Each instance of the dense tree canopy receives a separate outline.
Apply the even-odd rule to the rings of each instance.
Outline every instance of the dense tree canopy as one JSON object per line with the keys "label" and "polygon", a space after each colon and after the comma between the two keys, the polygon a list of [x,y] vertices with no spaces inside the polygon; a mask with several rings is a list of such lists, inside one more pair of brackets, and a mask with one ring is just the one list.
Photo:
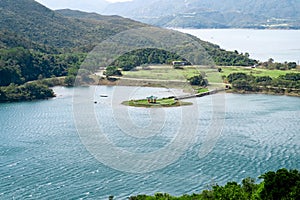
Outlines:
{"label": "dense tree canopy", "polygon": [[25,84],[20,86],[13,84],[8,85],[10,86],[4,87],[0,87],[0,102],[25,101],[27,100],[42,99],[46,99],[55,96],[52,90],[47,87],[46,85],[37,83],[27,83]]}
{"label": "dense tree canopy", "polygon": [[17,48],[5,49],[0,50],[0,86],[7,86],[12,83],[20,84],[40,78],[48,78],[52,76],[64,76],[68,74],[68,69],[73,68],[78,69],[81,63],[85,57],[85,54],[76,53],[72,54],[47,54],[34,51],[30,51],[21,47],[15,47]]}
{"label": "dense tree canopy", "polygon": [[264,174],[259,177],[264,180],[260,183],[255,183],[255,179],[249,177],[242,180],[240,184],[236,182],[229,182],[223,186],[213,185],[211,189],[202,191],[200,194],[184,195],[180,197],[175,197],[168,194],[158,193],[153,196],[143,195],[129,197],[130,200],[296,200],[300,199],[300,174],[298,170],[279,169],[279,170],[275,172],[271,171]]}
{"label": "dense tree canopy", "polygon": [[205,87],[208,85],[208,80],[204,78],[202,74],[201,74],[194,76],[188,79],[191,85],[195,85]]}
{"label": "dense tree canopy", "polygon": [[260,91],[279,93],[285,93],[294,92],[299,93],[300,89],[300,73],[287,73],[286,75],[282,75],[277,78],[272,78],[268,76],[259,76],[257,77],[243,73],[233,73],[227,76],[227,81],[232,84],[233,89],[241,90],[243,91],[262,92]]}

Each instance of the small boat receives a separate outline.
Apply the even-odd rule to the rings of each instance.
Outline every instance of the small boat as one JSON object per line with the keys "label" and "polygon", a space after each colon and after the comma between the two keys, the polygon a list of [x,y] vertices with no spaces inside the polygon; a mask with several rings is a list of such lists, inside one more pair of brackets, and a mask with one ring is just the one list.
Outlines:
{"label": "small boat", "polygon": [[102,94],[101,93],[100,97],[108,97],[108,95]]}

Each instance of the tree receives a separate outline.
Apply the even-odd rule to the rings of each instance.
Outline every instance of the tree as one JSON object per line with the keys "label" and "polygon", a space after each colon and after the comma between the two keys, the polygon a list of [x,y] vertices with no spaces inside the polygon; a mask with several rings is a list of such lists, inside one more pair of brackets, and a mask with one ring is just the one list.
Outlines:
{"label": "tree", "polygon": [[239,72],[237,73],[233,73],[228,75],[227,79],[229,83],[231,83],[237,80],[242,80],[240,79],[246,80],[250,77],[248,75],[244,73]]}
{"label": "tree", "polygon": [[21,72],[19,68],[16,66],[10,66],[12,67],[6,66],[0,66],[0,86],[7,86],[11,83],[14,83],[19,84],[24,82],[24,78],[22,78]]}
{"label": "tree", "polygon": [[105,73],[106,77],[113,76],[122,76],[122,74],[120,70],[115,66],[108,66],[105,71]]}
{"label": "tree", "polygon": [[253,192],[257,189],[257,185],[255,183],[255,179],[248,177],[242,180],[242,187],[244,191],[248,197],[248,199],[250,199],[252,195]]}
{"label": "tree", "polygon": [[238,79],[240,80],[236,80],[232,82],[233,89],[234,88],[235,88],[239,90],[250,91],[254,90],[253,89],[253,88],[249,82],[250,81],[248,81],[244,79]]}
{"label": "tree", "polygon": [[243,190],[241,186],[235,182],[228,182],[224,187],[220,186],[213,186],[213,189],[214,199],[232,199],[247,200],[247,198],[246,194]]}
{"label": "tree", "polygon": [[74,75],[69,75],[64,79],[64,83],[68,86],[73,86],[76,78]]}
{"label": "tree", "polygon": [[273,79],[269,76],[259,76],[255,78],[255,81],[258,83],[263,82],[270,83],[272,80]]}
{"label": "tree", "polygon": [[293,69],[297,67],[297,66],[296,62],[290,62],[287,64],[289,69]]}
{"label": "tree", "polygon": [[4,102],[7,98],[5,93],[1,87],[0,88],[0,102]]}
{"label": "tree", "polygon": [[275,61],[274,60],[273,58],[269,58],[268,61],[269,64],[271,64]]}
{"label": "tree", "polygon": [[205,80],[201,74],[200,74],[196,76],[194,76],[188,79],[191,85],[194,85],[206,87],[208,84],[208,82],[206,78]]}
{"label": "tree", "polygon": [[25,85],[21,87],[23,90],[23,87],[25,91],[23,92],[27,94],[29,99],[44,99],[49,97],[53,97],[55,96],[53,91],[46,86],[41,84],[35,83],[26,83]]}
{"label": "tree", "polygon": [[296,192],[299,191],[300,181],[300,174],[297,170],[293,170],[287,171],[289,170],[282,168],[284,169],[280,169],[276,172],[268,172],[259,177],[263,179],[264,179],[264,187],[260,194],[262,199],[279,199],[277,200],[284,199],[300,199],[300,194]]}

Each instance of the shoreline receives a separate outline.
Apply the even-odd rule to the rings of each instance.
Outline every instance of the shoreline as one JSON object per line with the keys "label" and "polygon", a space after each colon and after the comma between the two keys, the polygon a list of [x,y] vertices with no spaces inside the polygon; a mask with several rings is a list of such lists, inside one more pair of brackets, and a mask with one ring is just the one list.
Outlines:
{"label": "shoreline", "polygon": [[[119,79],[115,78],[111,80],[107,80],[106,78],[101,78],[99,79],[95,79],[93,80],[95,81],[84,84],[79,85],[82,86],[102,86],[100,85],[107,86],[124,86],[145,87],[152,87],[167,88],[182,89],[182,86],[183,82],[181,81],[165,81],[141,79],[142,80],[130,79]],[[243,94],[257,94],[272,95],[283,96],[300,97],[300,93],[290,92],[280,92],[280,93],[265,91],[248,91],[232,89],[225,90],[225,87],[224,90],[226,93]],[[56,95],[54,92],[54,96],[41,99],[36,99],[34,98],[29,100],[19,99],[17,100],[15,99],[7,101],[0,101],[0,103],[6,103],[21,102],[39,100],[46,100],[54,98]],[[52,88],[56,86],[67,87],[75,87],[73,86],[68,86],[64,84],[62,84],[62,76],[57,78],[61,80],[56,84],[55,84],[51,87],[48,88],[52,90]],[[183,92],[190,93],[189,91],[185,90]],[[33,82],[40,82],[38,81],[30,81]]]}
{"label": "shoreline", "polygon": [[226,93],[239,94],[262,94],[266,95],[279,96],[285,96],[296,97],[300,97],[300,94],[294,93],[282,93],[266,92],[262,92],[264,91],[260,92],[248,91],[241,90],[237,90],[229,89],[231,90],[226,90]]}
{"label": "shoreline", "polygon": [[[166,88],[166,83],[162,84],[159,84],[152,81],[144,80],[140,82],[138,81],[124,81],[116,80],[112,82],[106,79],[102,79],[101,81],[100,79],[98,84],[90,84],[93,85],[114,86],[130,86],[149,87],[157,87]],[[300,97],[300,93],[278,93],[263,91],[258,92],[250,91],[239,90],[231,89],[225,89],[224,87],[224,91],[227,93],[244,94],[263,94],[268,95],[287,96]],[[170,85],[175,83],[173,82],[168,86],[172,86],[173,85]],[[171,88],[178,88],[176,87],[168,87]],[[181,84],[183,83],[177,82]]]}

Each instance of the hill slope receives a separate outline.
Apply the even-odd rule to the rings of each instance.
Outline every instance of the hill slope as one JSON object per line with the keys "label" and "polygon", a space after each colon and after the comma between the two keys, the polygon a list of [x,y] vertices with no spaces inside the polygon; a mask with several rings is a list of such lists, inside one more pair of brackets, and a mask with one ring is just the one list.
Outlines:
{"label": "hill slope", "polygon": [[[91,45],[92,42],[98,42],[109,36],[133,27],[139,27],[144,26],[143,24],[130,20],[115,16],[111,17],[105,17],[101,20],[83,20],[71,17],[66,17],[41,5],[33,0],[1,0],[0,5],[0,29],[15,33],[34,42],[55,47],[74,47],[87,45]],[[118,23],[114,22],[118,21]]]}
{"label": "hill slope", "polygon": [[135,19],[144,22],[161,26],[172,27],[214,28],[225,28],[227,27],[242,28],[300,28],[300,13],[298,12],[300,8],[300,1],[296,0],[242,0],[238,1],[232,0],[226,0],[222,1],[216,0],[154,0],[150,1],[134,0],[129,2],[110,4],[102,13],[109,14],[116,14]]}

